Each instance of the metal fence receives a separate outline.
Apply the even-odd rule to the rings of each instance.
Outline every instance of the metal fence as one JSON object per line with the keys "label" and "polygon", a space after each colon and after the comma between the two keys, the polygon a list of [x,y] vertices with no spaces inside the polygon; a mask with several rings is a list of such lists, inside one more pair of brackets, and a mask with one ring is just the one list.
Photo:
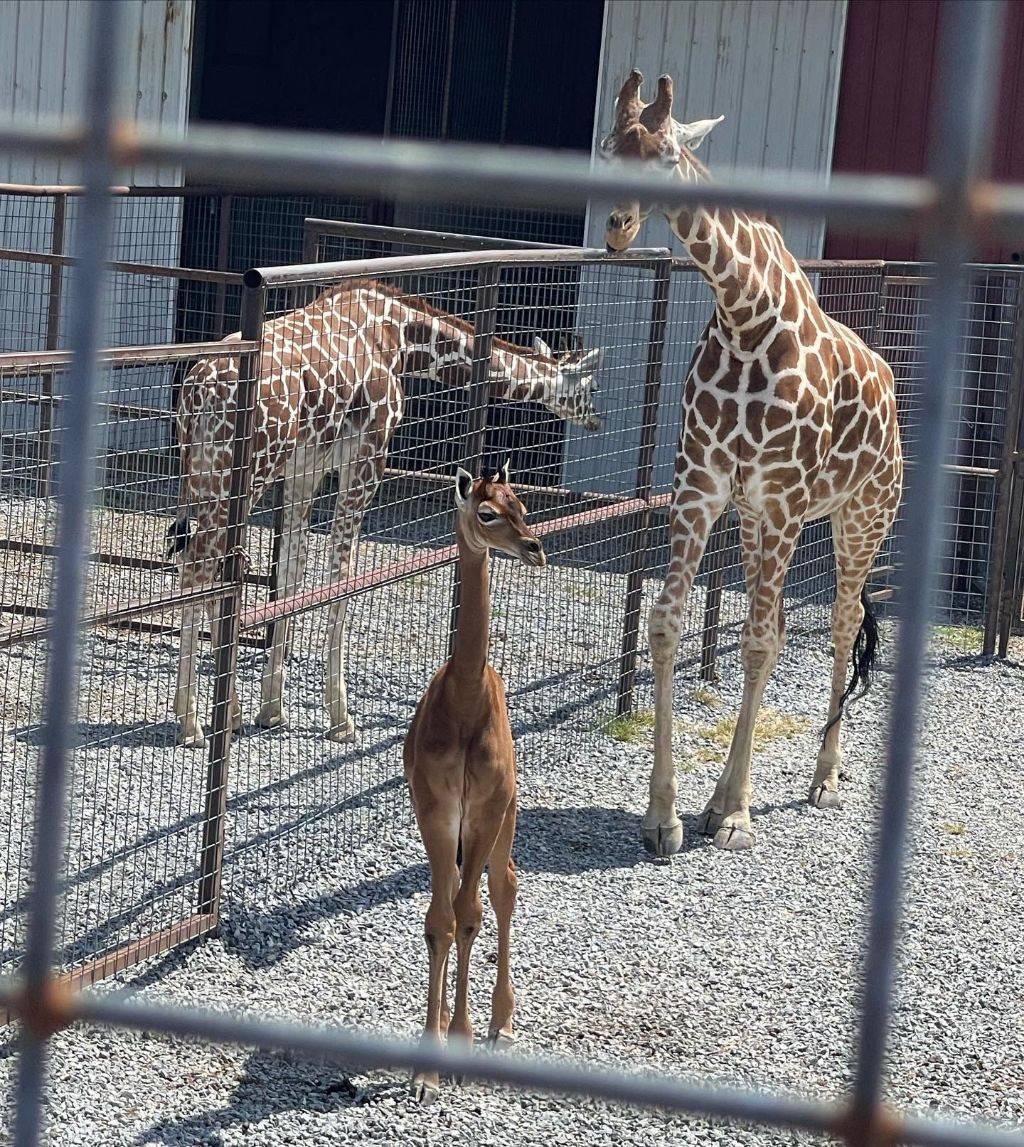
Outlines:
{"label": "metal fence", "polygon": [[[866,1143],[989,1144],[1018,1141],[993,1131],[898,1118],[882,1106],[882,1068],[887,1035],[915,728],[942,513],[942,462],[950,436],[947,416],[962,349],[963,277],[972,228],[1022,225],[1024,190],[979,188],[994,44],[998,43],[998,3],[952,4],[945,33],[960,54],[938,88],[939,112],[930,182],[838,179],[828,189],[787,176],[785,186],[768,178],[672,189],[621,173],[601,176],[572,161],[418,148],[299,140],[199,128],[186,140],[112,130],[108,52],[117,29],[118,5],[95,6],[88,96],[81,130],[18,127],[0,132],[6,146],[82,157],[87,191],[82,203],[67,330],[73,355],[58,411],[71,433],[61,433],[43,464],[58,468],[60,485],[53,592],[43,600],[49,648],[38,774],[25,788],[36,809],[24,961],[19,975],[3,984],[2,999],[23,1022],[15,1139],[27,1145],[39,1141],[47,1038],[56,1030],[78,1020],[277,1047],[365,1065],[435,1069],[526,1086],[808,1130]],[[936,258],[918,412],[915,455],[897,573],[900,630],[854,1084],[848,1105],[840,1107],[675,1081],[592,1071],[569,1065],[400,1043],[338,1030],[314,1029],[148,1004],[114,995],[67,994],[53,977],[52,954],[62,927],[58,878],[62,862],[71,728],[77,696],[75,666],[83,592],[93,442],[89,430],[111,406],[101,385],[114,361],[98,372],[104,267],[111,216],[108,189],[117,164],[130,156],[186,163],[199,178],[228,162],[252,178],[363,190],[383,183],[427,196],[470,187],[472,194],[570,203],[581,194],[635,193],[674,203],[719,202],[833,211],[847,218],[921,228]],[[307,298],[277,301],[274,292],[332,280],[321,266],[250,277],[239,345],[216,349],[226,377],[236,356],[238,429],[229,437],[233,483],[226,500],[227,560],[201,602],[217,602],[210,753],[203,767],[203,806],[188,816],[190,829],[200,825],[198,878],[184,887],[201,916],[215,909],[225,830],[225,765],[230,742],[237,631],[282,621],[340,600],[337,589],[314,600],[286,594],[269,607],[246,608],[240,545],[245,525],[242,476],[250,466],[246,420],[252,412],[266,330],[259,322],[263,294],[270,317]],[[498,314],[499,260],[472,287],[491,296],[474,310],[468,444],[483,454],[482,419],[487,346]],[[648,403],[641,402],[635,454],[608,457],[606,473],[633,478],[634,512],[647,514],[654,499],[655,446]],[[1006,402],[1001,417],[998,474],[971,475],[1011,489],[1004,549],[1017,555],[1021,544],[1012,509],[1022,495],[1004,461],[1015,465],[1019,429]],[[598,310],[610,289],[604,276],[646,272],[654,282],[647,299],[657,347],[667,303],[666,283],[640,254],[614,271],[599,258],[592,263]],[[642,383],[644,394],[658,385],[656,356],[647,352]],[[601,489],[598,521],[627,512]],[[58,353],[46,368],[51,380],[69,361]],[[433,536],[431,562],[440,561],[445,539]],[[582,275],[579,306],[586,305],[591,279]],[[173,363],[179,348],[165,348],[157,363]],[[395,561],[382,554],[370,566],[380,571]],[[137,364],[130,351],[116,362],[127,370]],[[634,340],[640,315],[627,317]],[[525,252],[523,262],[544,263],[540,256]]]}

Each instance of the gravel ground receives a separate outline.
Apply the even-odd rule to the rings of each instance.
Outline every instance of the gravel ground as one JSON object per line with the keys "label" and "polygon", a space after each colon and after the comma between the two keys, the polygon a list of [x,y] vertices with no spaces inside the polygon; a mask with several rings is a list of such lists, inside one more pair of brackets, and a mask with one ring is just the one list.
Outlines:
{"label": "gravel ground", "polygon": [[[739,703],[736,679],[695,697],[693,681],[681,678],[676,692],[681,729],[680,804],[689,833],[685,851],[667,866],[648,862],[637,842],[650,754],[644,729],[633,744],[580,725],[566,749],[552,736],[532,748],[521,789],[523,812],[516,850],[521,886],[512,950],[521,1051],[834,1098],[849,1085],[869,874],[877,819],[888,671],[848,719],[844,810],[812,813],[802,802],[811,774],[828,670],[825,653],[790,647],[769,687],[765,704],[792,719],[771,724],[754,766],[757,850],[743,855],[721,854],[691,831],[717,773],[719,722]],[[893,1104],[1024,1127],[1023,957],[1016,921],[1021,917],[1021,805],[1014,799],[1024,752],[1024,671],[1013,665],[985,664],[949,652],[932,671],[930,715],[921,735],[908,905],[887,1090]],[[279,1056],[124,1033],[73,1031],[53,1040],[48,1134],[54,1144],[508,1143],[808,1143],[808,1135],[734,1127],[475,1085],[446,1085],[436,1106],[420,1110],[405,1097],[404,1080],[389,1073],[360,1073]],[[163,957],[119,979],[147,997],[414,1036],[423,1018],[426,970],[421,927],[428,897],[423,850],[414,831],[398,827],[390,834],[308,865],[285,886],[257,864],[230,891],[223,937]],[[478,1028],[485,1028],[496,938],[489,912],[474,955],[473,1006]],[[10,1046],[0,1069],[8,1077],[15,1062]]]}

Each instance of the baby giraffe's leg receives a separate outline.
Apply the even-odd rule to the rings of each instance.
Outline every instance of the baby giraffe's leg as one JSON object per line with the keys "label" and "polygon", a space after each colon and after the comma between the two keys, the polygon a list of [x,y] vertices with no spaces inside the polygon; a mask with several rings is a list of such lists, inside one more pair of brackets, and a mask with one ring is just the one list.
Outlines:
{"label": "baby giraffe's leg", "polygon": [[[456,861],[458,845],[459,809],[446,807],[431,796],[427,795],[414,800],[418,825],[426,850],[431,872],[431,901],[426,915],[425,934],[429,966],[427,1016],[423,1036],[425,1041],[441,1043],[442,1014],[446,1009],[445,983],[449,952],[455,935],[456,921],[452,892],[458,885],[459,874]],[[437,1097],[439,1090],[438,1072],[417,1072],[412,1079],[411,1093],[421,1104],[429,1104]],[[429,771],[430,765],[424,765],[424,771]]]}
{"label": "baby giraffe's leg", "polygon": [[516,801],[514,796],[508,809],[489,861],[488,870],[488,884],[491,903],[497,920],[498,937],[497,974],[492,999],[489,1039],[497,1046],[514,1041],[512,1018],[515,1000],[510,974],[510,928],[517,895],[517,877],[511,854],[516,824]]}

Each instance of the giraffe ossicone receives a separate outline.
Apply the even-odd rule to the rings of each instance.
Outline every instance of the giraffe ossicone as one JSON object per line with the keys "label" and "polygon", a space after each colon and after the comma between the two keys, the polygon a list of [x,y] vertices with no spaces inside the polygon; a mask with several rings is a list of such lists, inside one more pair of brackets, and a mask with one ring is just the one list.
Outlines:
{"label": "giraffe ossicone", "polygon": [[[832,620],[834,655],[826,729],[807,799],[813,807],[838,806],[841,716],[850,692],[845,677],[852,658],[851,684],[867,684],[876,646],[873,638],[854,650],[860,632],[876,635],[864,584],[896,514],[901,496],[903,465],[891,368],[859,336],[821,310],[809,281],[770,218],[727,208],[664,209],[634,200],[617,205],[608,217],[604,241],[611,252],[628,249],[653,209],[662,212],[713,292],[716,308],[695,349],[685,381],[669,526],[671,554],[664,587],[650,614],[648,628],[655,678],[655,745],[648,806],[641,825],[645,846],[656,855],[669,856],[682,846],[672,747],[672,695],[674,666],[686,601],[713,525],[731,502],[737,509],[749,609],[740,640],[744,682],[740,712],[724,770],[697,824],[721,849],[742,850],[754,844],[750,812],[753,729],[766,684],[784,643],[783,583],[805,521],[830,518],[838,573]],[[683,124],[672,118],[673,81],[661,76],[655,101],[645,106],[639,97],[643,76],[634,69],[616,99],[614,126],[598,149],[604,160],[636,164],[681,180],[702,183],[709,173],[692,153],[724,117]]]}
{"label": "giraffe ossicone", "polygon": [[[347,580],[362,519],[383,476],[389,444],[404,411],[403,377],[421,376],[448,387],[468,387],[474,358],[473,326],[421,300],[375,280],[359,280],[327,290],[309,304],[263,324],[257,401],[253,424],[253,455],[247,514],[277,479],[284,479],[284,498],[277,595],[286,599],[299,591],[305,571],[308,532],[314,496],[328,472],[338,472],[338,489],[330,542],[332,583]],[[225,544],[239,369],[238,358],[213,357],[199,360],[182,382],[176,416],[182,460],[182,500],[187,514],[168,529],[169,552],[180,564],[183,591],[200,589],[213,584]],[[491,344],[489,379],[492,396],[502,401],[536,401],[560,418],[596,431],[601,424],[594,397],[601,351],[575,347],[555,355],[545,343],[530,349],[496,337]],[[182,743],[198,747],[205,741],[198,713],[197,671],[200,607],[186,603],[183,616],[175,706]],[[348,707],[344,649],[347,602],[343,599],[329,607],[326,694],[330,738],[344,742],[354,736],[354,723]],[[285,723],[284,692],[290,618],[274,622],[261,688],[258,724],[272,728]],[[219,641],[215,611],[209,608],[214,644]],[[232,703],[233,725],[241,722],[236,698]],[[195,529],[189,529],[188,508],[195,511]]]}

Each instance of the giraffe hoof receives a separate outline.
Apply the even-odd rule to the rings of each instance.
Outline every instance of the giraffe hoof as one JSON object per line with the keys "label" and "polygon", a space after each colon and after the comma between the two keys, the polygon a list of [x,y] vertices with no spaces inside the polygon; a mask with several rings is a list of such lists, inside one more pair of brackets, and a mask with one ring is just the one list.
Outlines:
{"label": "giraffe hoof", "polygon": [[677,819],[667,824],[659,824],[651,828],[642,825],[642,836],[644,847],[649,854],[658,857],[666,857],[679,853],[683,842],[683,827],[680,821]]}
{"label": "giraffe hoof", "polygon": [[179,742],[182,746],[194,749],[201,749],[205,747],[206,741],[205,736],[202,730],[197,728],[193,730],[182,730],[179,735]]}
{"label": "giraffe hoof", "polygon": [[717,832],[721,825],[724,814],[716,812],[713,808],[707,807],[700,816],[697,823],[697,830],[699,834],[706,836],[714,836]]}
{"label": "giraffe hoof", "polygon": [[256,723],[260,728],[271,729],[285,727],[287,723],[286,715],[281,707],[276,705],[263,705],[256,716]]}
{"label": "giraffe hoof", "polygon": [[439,1082],[431,1082],[424,1078],[418,1076],[413,1079],[410,1086],[410,1093],[413,1099],[422,1106],[427,1106],[431,1104],[439,1097]]}
{"label": "giraffe hoof", "polygon": [[819,785],[812,788],[808,795],[808,803],[813,807],[821,809],[840,809],[842,805],[838,791],[828,789],[825,785]]}
{"label": "giraffe hoof", "polygon": [[346,743],[354,741],[356,729],[354,721],[350,716],[344,722],[331,727],[327,734],[328,739],[341,743]]}
{"label": "giraffe hoof", "polygon": [[754,833],[750,830],[741,827],[724,825],[714,834],[713,845],[717,848],[728,851],[745,851],[754,847],[756,840]]}
{"label": "giraffe hoof", "polygon": [[489,1034],[488,1041],[489,1045],[496,1050],[500,1050],[511,1046],[516,1042],[517,1038],[515,1034],[509,1029],[500,1029]]}

